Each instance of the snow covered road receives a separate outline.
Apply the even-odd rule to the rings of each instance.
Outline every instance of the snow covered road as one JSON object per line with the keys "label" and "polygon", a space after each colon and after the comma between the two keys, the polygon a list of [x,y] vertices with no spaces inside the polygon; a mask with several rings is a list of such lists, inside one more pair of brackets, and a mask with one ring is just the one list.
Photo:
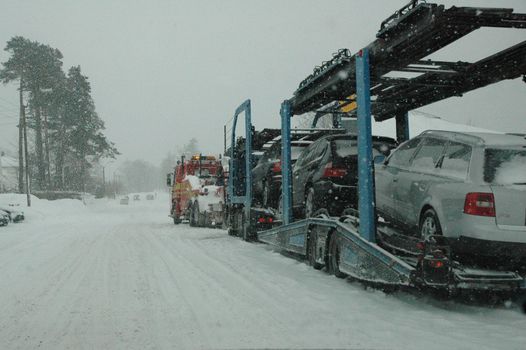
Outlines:
{"label": "snow covered road", "polygon": [[37,202],[24,223],[0,229],[0,349],[184,349],[207,348],[314,348],[423,349],[524,349],[526,342],[526,317],[515,309],[493,309],[448,303],[404,294],[387,295],[378,291],[366,290],[359,284],[336,279],[295,260],[281,256],[262,244],[250,244],[229,236],[222,230],[194,229],[184,225],[174,226],[167,216],[167,199],[163,197],[155,201],[130,202],[130,206],[119,206],[117,201],[95,201],[86,207],[73,201]]}

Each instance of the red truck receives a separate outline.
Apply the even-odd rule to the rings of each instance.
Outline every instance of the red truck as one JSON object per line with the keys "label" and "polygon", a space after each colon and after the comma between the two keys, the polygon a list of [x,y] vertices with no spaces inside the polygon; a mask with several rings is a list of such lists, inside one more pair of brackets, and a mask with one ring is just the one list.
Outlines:
{"label": "red truck", "polygon": [[172,217],[174,224],[179,224],[184,220],[188,221],[191,226],[210,227],[215,227],[222,226],[223,222],[224,198],[224,185],[223,172],[220,158],[219,160],[213,155],[193,155],[189,160],[183,159],[177,163],[173,173],[168,175],[167,184],[172,187],[170,217]]}

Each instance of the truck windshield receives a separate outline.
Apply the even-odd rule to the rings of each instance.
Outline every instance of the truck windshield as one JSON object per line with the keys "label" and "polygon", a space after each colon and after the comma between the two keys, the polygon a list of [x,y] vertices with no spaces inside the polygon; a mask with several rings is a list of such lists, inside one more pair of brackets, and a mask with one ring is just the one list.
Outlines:
{"label": "truck windshield", "polygon": [[526,149],[486,149],[485,153],[484,174],[484,181],[489,183],[502,185],[521,184],[526,184]]}

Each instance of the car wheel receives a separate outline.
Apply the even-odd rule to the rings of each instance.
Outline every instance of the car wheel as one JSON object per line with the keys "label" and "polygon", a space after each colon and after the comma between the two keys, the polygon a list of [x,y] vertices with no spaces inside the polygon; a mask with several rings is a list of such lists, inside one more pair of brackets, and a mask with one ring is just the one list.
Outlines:
{"label": "car wheel", "polygon": [[316,210],[315,197],[314,189],[312,187],[308,187],[306,191],[305,206],[305,218],[309,218],[314,216]]}
{"label": "car wheel", "polygon": [[425,211],[420,220],[420,225],[419,230],[420,234],[420,238],[424,240],[428,240],[430,236],[435,235],[442,235],[441,226],[438,217],[436,213],[433,209],[429,209]]}
{"label": "car wheel", "polygon": [[333,275],[338,278],[344,278],[348,276],[339,269],[340,262],[340,249],[336,237],[332,234],[329,243],[329,255],[328,259],[329,265],[329,273]]}
{"label": "car wheel", "polygon": [[180,217],[174,216],[173,219],[174,224],[177,225],[181,223],[181,221]]}

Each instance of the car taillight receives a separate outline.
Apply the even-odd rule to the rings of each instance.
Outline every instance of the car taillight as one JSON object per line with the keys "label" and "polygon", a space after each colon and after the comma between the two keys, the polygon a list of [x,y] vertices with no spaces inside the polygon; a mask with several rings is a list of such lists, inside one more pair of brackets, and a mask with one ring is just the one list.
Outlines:
{"label": "car taillight", "polygon": [[262,217],[258,218],[258,223],[269,223],[269,224],[273,223],[273,218],[271,217]]}
{"label": "car taillight", "polygon": [[464,212],[465,214],[491,217],[495,217],[495,201],[494,197],[492,193],[482,193],[476,192],[474,193],[468,193],[465,199]]}
{"label": "car taillight", "polygon": [[341,178],[347,175],[347,169],[341,168],[334,168],[332,162],[330,162],[325,166],[324,171],[322,177],[327,178]]}
{"label": "car taillight", "polygon": [[278,161],[274,163],[272,167],[272,171],[275,173],[280,173],[282,169],[281,168],[281,163],[282,162]]}

